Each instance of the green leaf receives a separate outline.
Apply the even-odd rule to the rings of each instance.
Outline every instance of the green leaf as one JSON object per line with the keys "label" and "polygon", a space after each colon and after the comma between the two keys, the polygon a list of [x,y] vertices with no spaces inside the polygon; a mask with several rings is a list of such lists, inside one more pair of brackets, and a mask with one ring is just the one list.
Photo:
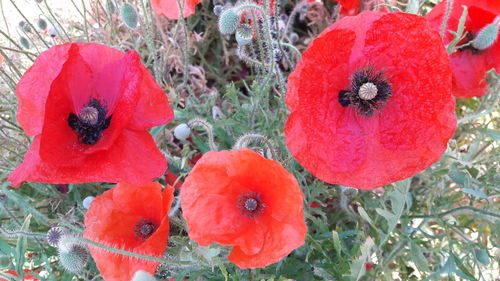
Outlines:
{"label": "green leaf", "polygon": [[[27,247],[27,237],[22,235],[18,238],[16,245],[16,251],[15,255],[16,265],[16,272],[19,276],[21,280],[23,279],[24,275],[23,267],[25,259],[25,254]],[[29,226],[31,221],[32,215],[28,214],[25,219],[20,229],[20,231],[29,231]]]}
{"label": "green leaf", "polygon": [[370,217],[361,205],[360,207],[359,205],[358,210],[358,211],[362,218],[370,224],[373,228],[377,228],[374,224]]}
{"label": "green leaf", "polygon": [[500,131],[485,128],[481,128],[477,130],[480,131],[484,135],[488,136],[494,141],[499,141],[500,139]]}
{"label": "green leaf", "polygon": [[351,278],[356,281],[361,279],[360,278],[366,273],[365,265],[368,258],[371,250],[374,245],[374,240],[370,237],[368,237],[361,247],[361,256],[357,259],[351,264]]}
{"label": "green leaf", "polygon": [[332,235],[334,248],[336,251],[338,256],[342,255],[341,254],[341,244],[338,232],[337,233],[334,229],[332,232]]}
{"label": "green leaf", "polygon": [[483,198],[483,199],[488,197],[485,193],[481,192],[481,191],[468,188],[462,188],[461,191],[468,194],[481,198]]}
{"label": "green leaf", "polygon": [[417,245],[412,241],[410,250],[412,258],[416,265],[419,270],[425,272],[429,272],[430,270],[427,261],[422,253],[422,252],[419,246]]}
{"label": "green leaf", "polygon": [[476,248],[474,251],[476,258],[479,262],[485,266],[488,266],[490,262],[489,255],[487,251],[483,249],[480,248]]}

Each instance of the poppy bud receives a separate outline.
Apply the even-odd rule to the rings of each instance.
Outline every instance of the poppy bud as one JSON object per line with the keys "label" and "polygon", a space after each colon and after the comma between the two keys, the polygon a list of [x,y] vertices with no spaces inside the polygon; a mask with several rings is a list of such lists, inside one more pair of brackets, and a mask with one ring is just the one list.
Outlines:
{"label": "poppy bud", "polygon": [[40,18],[36,21],[36,24],[39,30],[43,31],[47,29],[47,23],[44,19]]}
{"label": "poppy bud", "polygon": [[83,201],[82,204],[85,209],[89,209],[92,202],[94,201],[95,197],[91,196],[86,197]]}
{"label": "poppy bud", "polygon": [[125,24],[128,27],[132,29],[136,28],[138,24],[138,17],[137,13],[132,5],[128,4],[126,4],[121,7],[120,14],[120,16],[122,20]]}
{"label": "poppy bud", "polygon": [[494,23],[487,25],[479,31],[479,32],[472,42],[472,46],[476,49],[480,50],[484,50],[488,48],[494,44],[498,36],[499,28],[498,23],[494,22]]}
{"label": "poppy bud", "polygon": [[7,195],[5,193],[1,192],[0,193],[0,205],[4,206],[3,205],[7,202]]}
{"label": "poppy bud", "polygon": [[57,37],[58,36],[58,32],[55,28],[55,27],[51,25],[52,26],[49,26],[47,31],[50,37],[51,36],[53,38]]}
{"label": "poppy bud", "polygon": [[249,44],[252,40],[253,31],[251,26],[247,24],[243,24],[238,27],[235,36],[235,38],[238,44],[242,46]]}
{"label": "poppy bud", "polygon": [[68,272],[77,274],[83,270],[87,263],[89,259],[89,254],[88,250],[85,246],[74,243],[72,243],[67,247],[63,247],[65,248],[59,247],[59,259],[60,263]]}
{"label": "poppy bud", "polygon": [[299,39],[299,38],[298,34],[294,32],[295,33],[291,33],[289,37],[290,41],[293,43],[297,42]]}
{"label": "poppy bud", "polygon": [[213,9],[214,14],[219,17],[222,14],[223,10],[223,6],[221,5],[215,5]]}
{"label": "poppy bud", "polygon": [[489,265],[490,261],[488,252],[485,250],[480,248],[476,248],[474,251],[475,255],[477,259],[482,265],[487,266]]}
{"label": "poppy bud", "polygon": [[30,48],[30,44],[28,40],[26,39],[28,38],[22,37],[19,39],[19,43],[23,48],[28,49]]}
{"label": "poppy bud", "polygon": [[30,26],[28,25],[26,21],[20,21],[18,24],[19,28],[25,32],[30,32],[31,30]]}
{"label": "poppy bud", "polygon": [[116,7],[112,0],[107,0],[106,5],[106,9],[109,14],[114,14],[116,11]]}
{"label": "poppy bud", "polygon": [[140,270],[136,272],[131,281],[156,281],[156,279],[150,274],[144,271]]}
{"label": "poppy bud", "polygon": [[190,135],[191,130],[187,124],[183,123],[179,125],[174,129],[174,135],[177,139],[182,140],[183,140],[187,139]]}
{"label": "poppy bud", "polygon": [[219,18],[218,27],[219,25],[219,30],[222,34],[226,35],[231,34],[235,32],[240,20],[240,16],[232,9],[227,9],[229,10],[224,11]]}

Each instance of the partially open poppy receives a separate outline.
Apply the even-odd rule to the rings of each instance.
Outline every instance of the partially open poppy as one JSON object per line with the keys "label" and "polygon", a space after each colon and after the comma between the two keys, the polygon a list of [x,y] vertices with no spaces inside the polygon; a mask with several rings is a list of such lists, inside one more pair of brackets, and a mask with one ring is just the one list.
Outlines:
{"label": "partially open poppy", "polygon": [[[137,186],[121,183],[95,198],[85,216],[85,226],[84,237],[105,245],[145,255],[162,257],[167,247],[169,228],[168,212],[172,202],[174,189],[167,185],[162,193],[160,183],[154,182],[141,186]],[[90,252],[104,280],[109,281],[130,281],[136,272],[140,270],[153,274],[159,265],[158,262],[150,261],[113,253],[91,246]]]}
{"label": "partially open poppy", "polygon": [[183,14],[182,12],[183,17],[188,17],[195,13],[196,5],[202,2],[202,0],[151,0],[151,3],[154,10],[158,15],[166,17],[170,19],[178,19],[180,15],[179,5],[183,5]]}
{"label": "partially open poppy", "polygon": [[338,5],[340,5],[340,15],[343,16],[352,16],[356,15],[360,12],[361,6],[361,0],[338,0]]}
{"label": "partially open poppy", "polygon": [[366,11],[357,16],[343,18],[328,28],[311,43],[293,73],[289,76],[286,102],[291,112],[285,127],[286,143],[294,157],[313,175],[326,182],[364,189],[371,189],[410,177],[438,160],[444,152],[456,126],[454,111],[455,102],[451,94],[451,74],[448,64],[449,60],[438,33],[429,27],[424,18],[415,15],[400,13],[384,13]]}
{"label": "partially open poppy", "polygon": [[[486,95],[488,90],[487,82],[485,78],[486,72],[494,68],[496,72],[500,72],[500,41],[497,37],[495,42],[485,48],[478,49],[471,45],[466,45],[450,55],[450,63],[453,75],[453,92],[456,97],[463,98],[482,96]],[[447,44],[451,42],[454,36],[448,30],[455,31],[457,30],[460,18],[463,12],[462,6],[468,6],[468,15],[465,22],[465,26],[466,38],[459,42],[459,46],[467,44],[474,40],[482,29],[488,25],[493,23],[500,14],[500,1],[496,0],[454,0],[447,24],[443,43]],[[440,30],[446,13],[447,1],[442,1],[436,5],[426,17],[432,27],[437,30]]]}
{"label": "partially open poppy", "polygon": [[304,197],[295,178],[276,161],[266,159],[249,149],[230,151],[208,152],[200,159],[185,180],[181,190],[181,203],[183,214],[188,226],[189,237],[203,246],[216,242],[221,244],[234,246],[228,258],[232,262],[241,268],[251,268],[264,267],[270,264],[277,262],[304,243],[305,235],[307,228],[304,222],[303,207],[303,201]]}
{"label": "partially open poppy", "polygon": [[144,184],[162,175],[166,168],[166,160],[157,147],[147,129],[170,121],[174,117],[166,95],[157,84],[146,68],[141,64],[139,55],[135,51],[123,52],[103,45],[92,43],[70,43],[50,48],[39,56],[32,67],[24,74],[17,86],[16,92],[19,103],[17,118],[27,135],[35,137],[21,165],[8,178],[16,187],[23,181],[33,181],[59,184],[87,182],[127,182],[133,184]]}

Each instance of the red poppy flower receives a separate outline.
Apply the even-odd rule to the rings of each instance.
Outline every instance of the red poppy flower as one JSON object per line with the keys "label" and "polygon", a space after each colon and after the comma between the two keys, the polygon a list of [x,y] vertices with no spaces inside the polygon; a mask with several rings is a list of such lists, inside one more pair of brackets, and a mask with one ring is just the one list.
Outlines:
{"label": "red poppy flower", "polygon": [[[168,214],[173,198],[173,188],[167,185],[162,193],[160,183],[153,182],[142,186],[135,186],[121,183],[96,198],[92,203],[85,217],[85,226],[84,237],[102,244],[145,255],[162,257],[166,249],[169,230]],[[108,252],[90,245],[90,252],[104,280],[109,281],[130,281],[136,272],[140,270],[153,274],[160,263]]]}
{"label": "red poppy flower", "polygon": [[151,0],[151,3],[154,10],[158,15],[166,17],[170,19],[178,19],[180,14],[179,9],[178,2],[184,5],[183,10],[183,16],[188,17],[195,13],[196,5],[202,2],[202,0],[184,0],[186,2],[182,3],[183,0],[155,0]]}
{"label": "red poppy flower", "polygon": [[[39,281],[39,279],[33,277],[35,276],[31,275],[24,275],[24,279],[23,280]],[[5,273],[18,277],[18,275],[15,270],[9,270],[5,272]],[[34,273],[34,271],[26,269],[23,269],[24,273]],[[9,281],[9,280],[2,278],[0,278],[0,281]]]}
{"label": "red poppy flower", "polygon": [[447,142],[455,130],[454,100],[451,94],[451,74],[448,64],[449,60],[438,33],[427,26],[425,19],[419,16],[401,13],[383,13],[366,11],[355,17],[345,17],[328,28],[311,43],[293,73],[289,76],[286,102],[291,112],[285,127],[286,143],[294,157],[313,175],[326,182],[364,189],[373,189],[411,176],[438,160],[447,147]]}
{"label": "red poppy flower", "polygon": [[345,16],[352,16],[357,15],[360,11],[361,7],[361,3],[360,0],[338,0],[338,4],[340,5],[340,15]]}
{"label": "red poppy flower", "polygon": [[95,182],[127,182],[133,184],[144,184],[163,174],[166,169],[166,160],[155,144],[147,129],[170,121],[173,117],[173,112],[168,103],[167,97],[140,61],[139,55],[135,51],[123,52],[103,45],[91,43],[70,43],[50,48],[39,56],[32,67],[24,74],[17,86],[17,95],[19,102],[17,118],[27,135],[35,137],[21,165],[8,178],[14,185],[18,185],[23,181],[35,181],[59,184],[66,183]]}
{"label": "red poppy flower", "polygon": [[[478,50],[471,45],[459,49],[450,55],[450,63],[453,75],[453,92],[456,97],[463,98],[467,98],[486,95],[488,91],[487,83],[485,79],[486,72],[494,68],[496,72],[500,72],[500,40],[497,38],[496,42],[489,47],[483,50]],[[454,0],[447,24],[446,30],[457,31],[459,21],[463,11],[462,6],[468,6],[468,15],[466,19],[465,26],[466,38],[459,43],[459,45],[465,44],[474,39],[482,28],[494,22],[495,18],[500,15],[500,1],[496,0]],[[446,11],[447,1],[442,1],[436,5],[426,17],[432,27],[437,30],[441,29],[442,24]],[[455,37],[447,31],[444,38],[444,43],[447,44]]]}
{"label": "red poppy flower", "polygon": [[230,151],[208,152],[201,158],[185,180],[181,192],[181,205],[184,217],[187,223],[189,237],[203,246],[216,242],[221,244],[234,246],[228,258],[232,262],[241,268],[251,268],[264,267],[270,264],[277,262],[303,243],[307,229],[304,222],[303,207],[303,195],[295,178],[276,161],[266,159],[249,149]]}

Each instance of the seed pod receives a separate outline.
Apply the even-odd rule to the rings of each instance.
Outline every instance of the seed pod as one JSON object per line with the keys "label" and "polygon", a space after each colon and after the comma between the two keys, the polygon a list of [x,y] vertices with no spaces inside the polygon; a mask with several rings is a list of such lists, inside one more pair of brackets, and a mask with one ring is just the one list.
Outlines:
{"label": "seed pod", "polygon": [[94,201],[95,197],[91,196],[86,197],[83,201],[82,204],[85,209],[89,209],[92,202]]}
{"label": "seed pod", "polygon": [[232,9],[227,9],[229,10],[224,11],[219,18],[219,20],[218,25],[220,33],[226,35],[231,34],[235,32],[238,26],[240,20],[240,16]]}
{"label": "seed pod", "polygon": [[18,23],[18,27],[25,32],[31,32],[31,28],[30,27],[26,21],[23,20]]}
{"label": "seed pod", "polygon": [[132,29],[136,28],[138,24],[138,15],[135,9],[132,5],[128,4],[126,4],[121,7],[120,14],[120,16],[122,20],[125,24],[128,27]]}
{"label": "seed pod", "polygon": [[253,30],[251,26],[247,24],[243,24],[238,27],[235,36],[235,38],[238,44],[242,46],[246,45],[252,42]]}
{"label": "seed pod", "polygon": [[214,14],[219,17],[222,14],[223,10],[223,6],[221,5],[215,5],[213,9]]}
{"label": "seed pod", "polygon": [[53,247],[57,247],[60,241],[63,236],[68,234],[68,232],[65,228],[59,227],[53,227],[47,232],[47,236],[46,239],[48,244]]}

